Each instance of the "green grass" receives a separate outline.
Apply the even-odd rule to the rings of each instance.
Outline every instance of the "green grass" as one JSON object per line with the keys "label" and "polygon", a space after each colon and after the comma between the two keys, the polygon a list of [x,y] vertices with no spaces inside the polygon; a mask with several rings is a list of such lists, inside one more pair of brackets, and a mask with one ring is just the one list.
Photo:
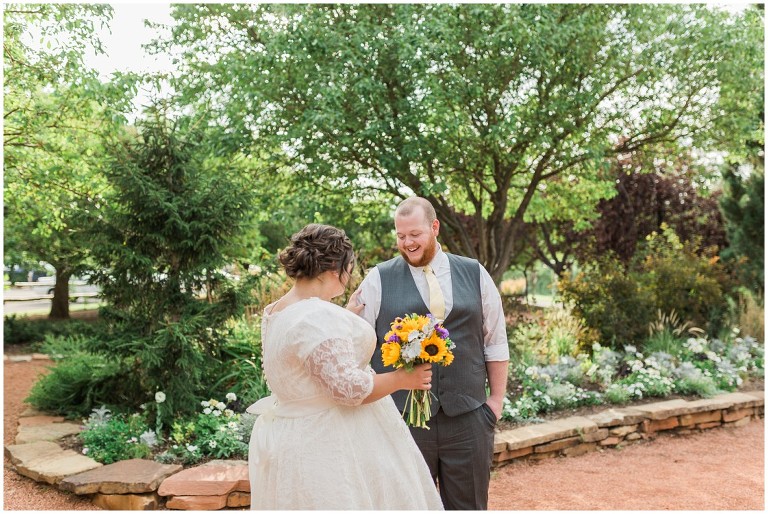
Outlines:
{"label": "green grass", "polygon": [[[50,313],[50,307],[42,309],[30,309],[11,313],[5,312],[5,318],[14,315],[19,317],[26,316],[33,316],[46,315]],[[102,302],[90,302],[85,304],[73,303],[70,304],[70,312],[75,312],[95,310],[106,304]]]}

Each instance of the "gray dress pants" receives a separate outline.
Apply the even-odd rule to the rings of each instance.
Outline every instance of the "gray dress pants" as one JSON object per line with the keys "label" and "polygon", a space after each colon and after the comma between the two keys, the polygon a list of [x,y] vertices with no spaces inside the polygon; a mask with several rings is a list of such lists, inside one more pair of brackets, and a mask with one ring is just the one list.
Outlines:
{"label": "gray dress pants", "polygon": [[493,455],[495,416],[488,405],[484,404],[475,410],[453,417],[447,416],[441,407],[428,423],[430,430],[410,427],[411,432],[427,463],[433,479],[438,484],[441,497],[446,510],[487,510],[491,466]]}

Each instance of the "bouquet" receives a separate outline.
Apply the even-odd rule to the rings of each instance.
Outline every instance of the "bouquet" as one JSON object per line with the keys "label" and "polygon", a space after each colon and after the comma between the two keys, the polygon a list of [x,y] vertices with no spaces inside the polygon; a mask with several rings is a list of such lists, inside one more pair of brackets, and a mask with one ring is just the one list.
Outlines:
{"label": "bouquet", "polygon": [[[423,363],[435,363],[446,366],[451,364],[454,357],[451,351],[455,346],[449,337],[449,333],[438,320],[431,315],[422,316],[414,314],[396,318],[391,324],[391,329],[385,336],[385,341],[382,345],[382,358],[384,366],[392,366],[412,370],[415,365]],[[408,425],[428,429],[427,422],[431,417],[431,400],[429,391],[419,390],[410,390],[406,402],[407,407],[404,416]]]}

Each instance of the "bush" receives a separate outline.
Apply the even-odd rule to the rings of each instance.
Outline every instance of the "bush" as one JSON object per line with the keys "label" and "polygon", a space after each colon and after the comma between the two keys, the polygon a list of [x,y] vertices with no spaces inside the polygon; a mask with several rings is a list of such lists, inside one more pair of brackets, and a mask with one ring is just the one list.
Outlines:
{"label": "bush", "polygon": [[694,243],[682,243],[674,232],[662,224],[662,233],[648,235],[646,244],[626,267],[615,257],[608,256],[587,265],[573,277],[564,276],[558,286],[564,300],[572,305],[576,316],[583,319],[588,327],[599,332],[601,343],[617,349],[626,344],[641,344],[647,336],[649,324],[653,322],[653,313],[659,312],[668,313],[676,311],[679,317],[711,334],[717,334],[727,321],[728,304],[725,298],[732,285],[717,257],[701,251]]}
{"label": "bush", "polygon": [[720,391],[717,387],[712,378],[700,374],[697,376],[688,376],[681,378],[675,382],[675,391],[684,395],[697,395],[703,398],[709,398],[719,393]]}
{"label": "bush", "polygon": [[509,336],[510,354],[513,361],[522,362],[528,365],[543,363],[556,363],[561,357],[566,356],[575,357],[581,349],[591,344],[592,334],[579,319],[564,309],[549,309],[539,321],[526,322],[517,324]]}
{"label": "bush", "polygon": [[[83,352],[78,352],[70,357],[62,360],[34,384],[28,397],[25,401],[40,410],[65,415],[86,415],[94,408],[103,404],[114,406],[126,399],[126,393],[132,389],[132,378],[121,364],[104,356]],[[84,344],[71,338],[63,338],[70,344]]]}
{"label": "bush", "polygon": [[61,336],[65,337],[71,335],[94,336],[105,330],[104,324],[100,322],[91,322],[80,320],[32,320],[12,315],[4,318],[4,327],[3,344],[10,345],[40,343],[48,336]]}
{"label": "bush", "polygon": [[162,454],[158,455],[157,460],[166,463],[178,462],[185,464],[196,463],[205,456],[216,458],[248,457],[248,442],[254,419],[250,415],[237,413],[231,408],[240,406],[235,393],[227,393],[226,402],[213,399],[201,401],[202,411],[194,418],[174,421],[170,435],[171,447]]}
{"label": "bush", "polygon": [[701,251],[694,242],[682,243],[674,232],[663,224],[661,233],[653,233],[647,237],[647,243],[637,257],[636,265],[641,286],[653,292],[654,307],[662,312],[676,311],[680,318],[712,334],[717,334],[727,320],[728,306],[724,296],[733,286],[717,256],[710,251]]}
{"label": "bush", "polygon": [[611,384],[605,391],[603,395],[606,401],[612,404],[624,404],[629,402],[633,396],[632,392],[623,384],[615,383],[617,384]]}
{"label": "bush", "polygon": [[655,333],[648,338],[642,346],[643,351],[647,353],[663,352],[673,355],[679,354],[685,339],[677,336],[668,330],[663,330],[663,331]]}
{"label": "bush", "polygon": [[618,259],[608,256],[599,261],[586,265],[584,269],[573,277],[564,276],[560,281],[558,287],[563,299],[572,306],[574,314],[579,318],[583,319],[587,326],[598,333],[602,345],[620,349],[624,344],[639,341],[646,336],[648,324],[652,319],[654,308],[654,300],[653,293],[639,286],[640,282],[635,275],[626,269]]}
{"label": "bush", "polygon": [[84,445],[83,453],[89,457],[104,464],[108,464],[123,460],[138,458],[148,458],[151,454],[151,447],[157,444],[157,437],[149,428],[145,420],[138,414],[128,416],[122,415],[111,416],[107,408],[95,409],[90,418],[85,424],[86,429],[80,433],[79,437]]}
{"label": "bush", "polygon": [[260,322],[260,318],[256,318],[252,321],[241,320],[232,322],[226,339],[222,346],[221,353],[222,357],[216,373],[217,380],[212,383],[209,389],[213,394],[221,396],[227,391],[236,394],[242,404],[246,406],[270,394],[263,372]]}

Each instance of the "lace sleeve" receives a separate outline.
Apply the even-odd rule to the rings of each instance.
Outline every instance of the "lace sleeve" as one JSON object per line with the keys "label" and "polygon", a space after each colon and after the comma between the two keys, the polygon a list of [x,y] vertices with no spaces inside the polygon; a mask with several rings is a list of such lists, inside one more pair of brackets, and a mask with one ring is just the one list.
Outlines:
{"label": "lace sleeve", "polygon": [[350,406],[360,405],[365,398],[373,391],[373,376],[370,371],[358,367],[348,341],[339,339],[329,339],[317,346],[307,357],[306,364],[312,377],[333,400],[340,404]]}

